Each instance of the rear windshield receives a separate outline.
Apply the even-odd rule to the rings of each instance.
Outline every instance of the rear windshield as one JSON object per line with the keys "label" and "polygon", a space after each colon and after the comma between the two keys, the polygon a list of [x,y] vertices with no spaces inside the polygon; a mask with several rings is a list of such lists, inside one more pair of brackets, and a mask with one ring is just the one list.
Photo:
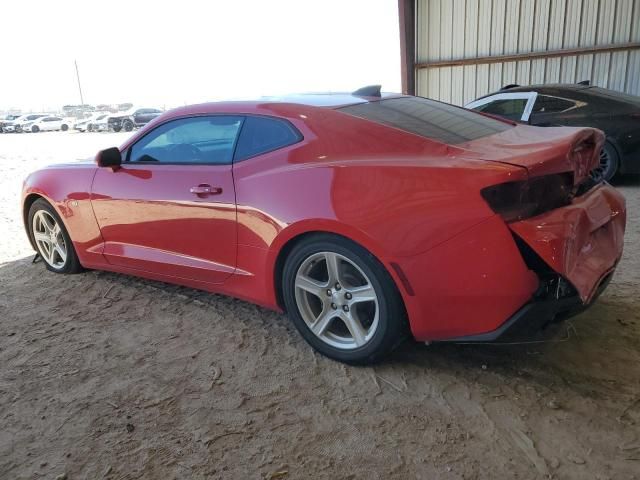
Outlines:
{"label": "rear windshield", "polygon": [[419,97],[400,97],[373,102],[358,104],[340,108],[340,111],[365,119],[393,127],[447,144],[457,144],[498,133],[513,127],[510,124],[481,115],[472,111],[436,101]]}

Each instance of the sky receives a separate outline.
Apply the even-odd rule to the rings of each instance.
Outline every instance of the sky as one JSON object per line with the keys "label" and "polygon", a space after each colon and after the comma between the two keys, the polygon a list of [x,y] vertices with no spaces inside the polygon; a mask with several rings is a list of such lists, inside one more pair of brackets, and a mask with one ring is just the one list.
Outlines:
{"label": "sky", "polygon": [[58,109],[63,105],[80,103],[74,60],[78,64],[84,101],[91,104],[132,102],[136,105],[166,108],[197,102],[314,91],[351,91],[365,85],[381,83],[385,91],[400,91],[400,60],[397,0],[193,0],[163,1],[141,0],[75,1],[28,0],[3,2],[0,12],[0,36],[4,42],[0,54],[0,110],[17,109],[32,111]]}

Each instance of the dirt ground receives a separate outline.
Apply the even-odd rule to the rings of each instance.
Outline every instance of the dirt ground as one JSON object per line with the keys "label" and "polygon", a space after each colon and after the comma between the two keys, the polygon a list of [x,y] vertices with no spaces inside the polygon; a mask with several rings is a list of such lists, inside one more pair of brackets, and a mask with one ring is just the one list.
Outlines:
{"label": "dirt ground", "polygon": [[73,276],[56,275],[31,262],[32,252],[24,234],[19,209],[19,192],[26,173],[45,164],[89,156],[100,148],[120,144],[124,137],[119,134],[44,133],[0,136],[0,478],[135,479],[193,479],[216,478],[261,479],[389,479],[495,479],[499,478],[638,479],[640,470],[640,179],[628,179],[619,185],[628,202],[629,216],[625,255],[610,287],[593,308],[545,336],[545,342],[522,345],[404,345],[386,363],[370,368],[349,367],[318,356],[306,345],[285,317],[238,300],[120,275],[93,271]]}

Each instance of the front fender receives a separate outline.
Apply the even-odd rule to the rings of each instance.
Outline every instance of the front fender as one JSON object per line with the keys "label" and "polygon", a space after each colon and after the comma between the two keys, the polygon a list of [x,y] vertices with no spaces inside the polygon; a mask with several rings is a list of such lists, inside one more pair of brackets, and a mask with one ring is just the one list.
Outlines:
{"label": "front fender", "polygon": [[[23,185],[22,198],[22,209],[25,228],[28,233],[28,212],[31,205],[37,198],[43,198],[53,207],[60,217],[74,245],[80,261],[83,265],[96,263],[96,256],[101,257],[101,254],[89,252],[88,250],[103,243],[99,228],[91,205],[89,193],[96,169],[95,165],[79,164],[54,166],[39,170],[28,176]],[[98,263],[103,259],[99,258]]]}

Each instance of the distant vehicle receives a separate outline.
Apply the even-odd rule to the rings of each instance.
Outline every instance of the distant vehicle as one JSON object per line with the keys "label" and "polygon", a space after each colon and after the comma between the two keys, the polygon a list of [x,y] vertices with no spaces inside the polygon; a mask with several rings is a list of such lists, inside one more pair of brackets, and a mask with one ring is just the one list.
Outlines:
{"label": "distant vehicle", "polygon": [[498,92],[482,97],[466,105],[466,108],[538,126],[586,126],[600,129],[606,134],[606,140],[600,155],[600,163],[592,173],[595,181],[612,179],[616,173],[625,174],[640,174],[640,97],[630,95],[590,85],[587,80],[576,84],[555,84],[531,86],[507,85]]}
{"label": "distant vehicle", "polygon": [[67,131],[69,128],[69,122],[61,117],[55,116],[43,116],[31,122],[24,123],[22,126],[23,131],[35,133],[42,131]]}
{"label": "distant vehicle", "polygon": [[106,123],[106,119],[109,115],[108,112],[99,112],[93,114],[87,118],[79,120],[74,124],[73,129],[84,132],[86,131],[90,132],[94,130],[94,125],[98,122],[104,119]]}
{"label": "distant vehicle", "polygon": [[16,133],[21,133],[23,130],[25,124],[31,123],[40,118],[46,116],[46,114],[27,114],[19,117],[9,124],[3,127],[3,131],[7,133],[15,132]]}
{"label": "distant vehicle", "polygon": [[121,130],[127,131],[132,131],[134,127],[140,127],[145,125],[149,122],[163,113],[163,111],[155,108],[132,108],[124,112],[113,114],[109,119],[109,128],[117,132]]}
{"label": "distant vehicle", "polygon": [[7,126],[13,125],[13,123],[16,119],[20,117],[20,115],[14,114],[9,114],[4,116],[4,118],[0,119],[0,133],[6,132],[3,129]]}
{"label": "distant vehicle", "polygon": [[90,115],[92,116],[78,118],[72,125],[72,129],[75,130],[82,131],[86,131],[87,125],[95,114]]}
{"label": "distant vehicle", "polygon": [[95,119],[90,122],[86,130],[90,132],[95,131],[99,132],[102,131],[109,131],[109,119],[111,115],[110,113],[103,113],[95,118]]}

